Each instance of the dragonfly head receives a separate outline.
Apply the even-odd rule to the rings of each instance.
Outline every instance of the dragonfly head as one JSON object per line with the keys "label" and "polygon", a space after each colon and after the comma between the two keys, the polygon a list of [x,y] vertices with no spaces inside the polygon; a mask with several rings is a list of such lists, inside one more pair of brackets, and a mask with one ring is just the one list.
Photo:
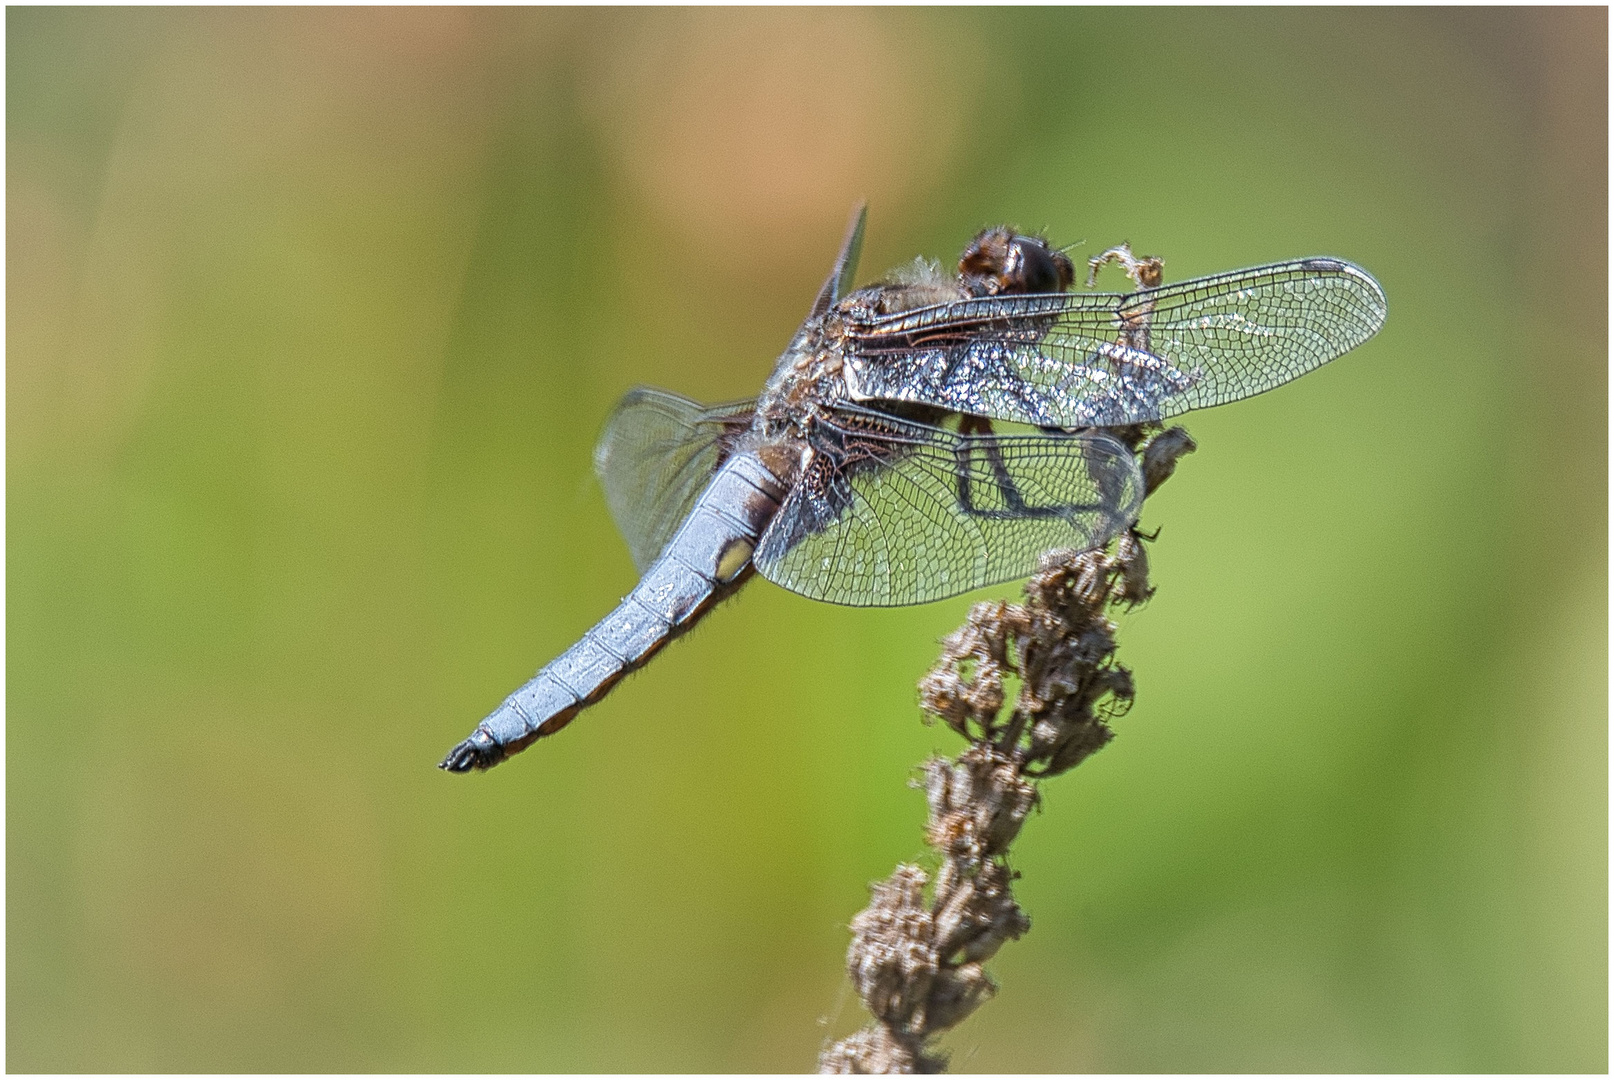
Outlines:
{"label": "dragonfly head", "polygon": [[1072,284],[1074,273],[1073,261],[1062,251],[1050,248],[1042,237],[1018,234],[1006,227],[998,226],[981,231],[965,249],[959,263],[959,272],[965,286],[974,296],[988,296],[1012,293],[1044,293],[1063,292]]}

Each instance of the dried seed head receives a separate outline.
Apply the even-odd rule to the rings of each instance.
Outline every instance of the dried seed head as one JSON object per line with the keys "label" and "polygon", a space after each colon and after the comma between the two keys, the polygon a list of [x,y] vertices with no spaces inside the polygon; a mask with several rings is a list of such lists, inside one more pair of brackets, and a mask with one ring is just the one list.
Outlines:
{"label": "dried seed head", "polygon": [[1136,607],[1151,598],[1154,592],[1148,578],[1148,560],[1143,538],[1134,530],[1128,530],[1118,538],[1115,561],[1120,571],[1118,596],[1129,608]]}
{"label": "dried seed head", "polygon": [[909,1074],[942,1072],[946,1064],[946,1058],[927,1054],[913,1041],[900,1038],[886,1028],[872,1025],[840,1041],[821,1054],[818,1071],[822,1074]]}
{"label": "dried seed head", "polygon": [[1144,449],[1141,462],[1145,481],[1146,496],[1152,493],[1172,475],[1179,459],[1183,456],[1196,450],[1197,445],[1185,429],[1179,426],[1166,430],[1155,436]]}
{"label": "dried seed head", "polygon": [[954,1026],[970,1014],[977,1007],[996,993],[997,987],[979,963],[967,963],[958,967],[947,969],[938,979],[931,999],[932,1027],[942,1029]]}
{"label": "dried seed head", "polygon": [[852,919],[853,940],[848,952],[848,971],[854,986],[872,1013],[887,1025],[899,1031],[922,1030],[929,988],[938,966],[932,939],[933,917],[924,902],[923,890],[928,878],[916,865],[901,865],[889,880],[873,885],[871,905]]}
{"label": "dried seed head", "polygon": [[[942,859],[932,881],[916,866],[901,865],[887,881],[873,886],[870,906],[853,919],[847,971],[877,1023],[823,1051],[822,1072],[934,1072],[947,1062],[927,1047],[937,1033],[956,1024],[997,991],[982,965],[1005,943],[1029,931],[1030,920],[1013,899],[1006,854],[1038,800],[1035,780],[1067,770],[1103,747],[1113,736],[1106,722],[1125,713],[1135,696],[1131,671],[1115,662],[1115,626],[1105,614],[1113,607],[1138,605],[1152,595],[1143,536],[1128,529],[1109,551],[1059,551],[1046,554],[1025,588],[1026,604],[977,603],[962,626],[944,640],[939,661],[919,684],[922,708],[971,741],[956,759],[933,758],[925,764],[922,782],[929,811],[925,838]],[[1181,428],[1158,433],[1141,451],[1147,486],[1152,493],[1194,444]],[[1136,450],[1151,428],[1139,424],[1118,435]],[[1005,718],[1007,679],[1017,675],[1020,689]]]}

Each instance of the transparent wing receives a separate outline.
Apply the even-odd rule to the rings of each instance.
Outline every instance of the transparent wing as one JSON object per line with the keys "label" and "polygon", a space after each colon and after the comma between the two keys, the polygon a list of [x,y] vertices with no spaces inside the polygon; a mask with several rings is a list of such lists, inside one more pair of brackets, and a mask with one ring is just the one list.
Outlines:
{"label": "transparent wing", "polygon": [[859,202],[854,208],[840,251],[830,273],[809,313],[809,318],[819,317],[851,290],[862,247],[867,217],[867,202]]}
{"label": "transparent wing", "polygon": [[1031,574],[1042,552],[1058,548],[1090,548],[1103,543],[1135,521],[1143,496],[1143,483],[1133,454],[1102,431],[1018,435],[964,434],[898,419],[872,410],[847,409],[818,424],[811,440],[813,458],[761,541],[753,559],[763,577],[812,599],[858,606],[891,606],[923,603]]}
{"label": "transparent wing", "polygon": [[1313,258],[1222,274],[1128,294],[1043,294],[972,298],[881,317],[849,320],[848,360],[854,397],[918,402],[962,412],[1045,426],[1110,426],[1149,421],[1258,394],[1304,374],[1364,342],[1379,330],[1386,317],[1386,298],[1376,281],[1359,267],[1333,258]]}
{"label": "transparent wing", "polygon": [[641,386],[628,392],[613,411],[594,450],[594,465],[613,518],[628,545],[635,565],[642,573],[659,554],[729,451],[729,442],[750,424],[753,400],[708,407],[663,390]]}

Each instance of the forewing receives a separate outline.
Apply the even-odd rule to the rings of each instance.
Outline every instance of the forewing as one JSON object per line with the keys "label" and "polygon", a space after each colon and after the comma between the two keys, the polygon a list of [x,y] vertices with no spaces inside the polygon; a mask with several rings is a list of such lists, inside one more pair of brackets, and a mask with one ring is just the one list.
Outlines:
{"label": "forewing", "polygon": [[862,248],[867,218],[867,202],[859,202],[854,208],[843,242],[835,263],[809,313],[809,319],[823,315],[836,302],[850,292]]}
{"label": "forewing", "polygon": [[755,402],[747,401],[707,407],[659,388],[639,387],[627,392],[608,420],[594,452],[594,465],[612,515],[641,573],[655,560],[727,454],[730,440],[749,425]]}
{"label": "forewing", "polygon": [[1044,550],[1097,547],[1135,521],[1143,496],[1143,482],[1132,452],[1112,437],[1096,431],[1020,435],[962,434],[863,410],[847,410],[819,423],[812,438],[813,458],[760,542],[753,561],[770,581],[813,599],[857,606],[892,606],[923,603],[1031,574]]}
{"label": "forewing", "polygon": [[974,298],[848,323],[849,384],[856,399],[914,401],[957,411],[1046,426],[1111,426],[1156,420],[1262,393],[1318,367],[1372,337],[1384,323],[1387,301],[1374,278],[1341,259],[1313,258],[1222,274],[1128,294],[1073,293]]}

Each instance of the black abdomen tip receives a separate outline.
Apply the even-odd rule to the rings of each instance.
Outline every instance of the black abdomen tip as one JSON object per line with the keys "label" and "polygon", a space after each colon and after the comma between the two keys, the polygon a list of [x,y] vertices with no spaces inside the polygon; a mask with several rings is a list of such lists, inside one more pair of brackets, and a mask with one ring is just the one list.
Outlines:
{"label": "black abdomen tip", "polygon": [[471,736],[453,748],[438,767],[447,771],[460,773],[489,768],[503,760],[505,755],[503,750],[485,730],[478,728]]}

